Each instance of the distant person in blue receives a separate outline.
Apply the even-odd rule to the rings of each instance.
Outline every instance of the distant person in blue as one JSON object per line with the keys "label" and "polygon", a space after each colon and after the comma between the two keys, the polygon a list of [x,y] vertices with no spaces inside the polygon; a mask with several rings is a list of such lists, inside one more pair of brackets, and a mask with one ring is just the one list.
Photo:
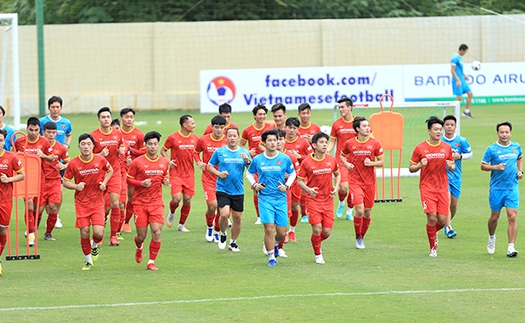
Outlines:
{"label": "distant person in blue", "polygon": [[462,177],[462,160],[466,160],[472,158],[472,150],[468,140],[455,133],[456,129],[457,120],[454,115],[448,115],[443,119],[444,123],[444,133],[441,140],[451,146],[455,163],[455,171],[450,171],[447,167],[450,197],[450,215],[446,221],[446,225],[444,228],[445,235],[449,238],[453,238],[458,234],[452,229],[451,222],[457,211],[457,206],[461,191]]}
{"label": "distant person in blue", "polygon": [[227,248],[235,253],[241,251],[236,243],[241,230],[241,219],[244,208],[244,170],[251,162],[249,151],[239,146],[239,131],[236,127],[231,127],[226,130],[226,135],[227,145],[215,150],[208,163],[207,168],[210,173],[217,176],[216,189],[216,195],[220,216],[219,220],[220,234],[220,239],[218,245],[219,249],[225,249],[226,245],[228,222],[231,208],[233,221],[231,228],[231,238]]}
{"label": "distant person in blue", "polygon": [[[72,127],[71,123],[68,119],[61,116],[62,107],[63,101],[61,97],[57,96],[53,96],[48,99],[48,109],[50,113],[46,116],[39,119],[40,123],[41,134],[43,136],[44,124],[48,122],[54,122],[57,127],[57,132],[55,140],[62,144],[69,150],[72,137]],[[57,214],[56,228],[62,228],[63,226],[61,220]],[[65,170],[61,170],[60,174],[63,177]]]}
{"label": "distant person in blue", "polygon": [[[251,164],[248,169],[246,176],[254,190],[258,195],[258,203],[261,221],[264,226],[265,234],[264,240],[265,248],[269,257],[268,266],[276,266],[276,259],[279,255],[278,245],[285,237],[288,224],[288,216],[287,195],[286,191],[290,188],[296,177],[295,169],[290,157],[282,153],[277,150],[278,133],[278,129],[273,129],[262,134],[261,139],[265,147],[265,152],[255,156]],[[255,181],[255,174],[258,174],[258,182]]]}
{"label": "distant person in blue", "polygon": [[453,79],[451,81],[452,85],[453,93],[456,97],[456,101],[461,101],[463,94],[467,93],[467,97],[465,109],[463,115],[469,118],[473,118],[470,109],[473,94],[468,84],[469,79],[468,75],[464,74],[463,67],[463,62],[462,57],[467,51],[469,47],[465,44],[461,44],[457,53],[454,53],[451,58],[451,72]]}
{"label": "distant person in blue", "polygon": [[7,151],[11,151],[11,138],[15,131],[13,128],[3,122],[3,120],[5,116],[5,110],[0,104],[0,129],[2,130],[6,130],[7,134],[4,144],[3,149]]}
{"label": "distant person in blue", "polygon": [[495,233],[500,214],[502,208],[506,207],[508,222],[508,242],[507,257],[515,257],[519,254],[514,245],[517,237],[518,227],[516,218],[519,205],[519,187],[518,180],[523,179],[523,165],[522,150],[520,144],[510,141],[512,133],[512,124],[509,122],[504,122],[496,125],[498,141],[489,146],[486,150],[482,159],[481,170],[491,172],[490,179],[489,202],[491,210],[491,215],[488,221],[489,241],[488,239],[487,250],[489,254],[495,253],[495,246],[496,238]]}

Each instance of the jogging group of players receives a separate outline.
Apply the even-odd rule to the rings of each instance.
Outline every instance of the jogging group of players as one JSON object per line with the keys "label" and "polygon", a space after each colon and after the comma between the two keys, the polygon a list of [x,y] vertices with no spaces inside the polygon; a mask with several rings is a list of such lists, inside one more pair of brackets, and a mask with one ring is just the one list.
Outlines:
{"label": "jogging group of players", "polygon": [[[155,131],[144,134],[134,126],[135,111],[128,106],[120,111],[120,121],[112,118],[112,111],[105,106],[97,112],[99,128],[78,137],[79,156],[70,159],[68,151],[72,138],[71,122],[60,116],[62,98],[55,96],[48,100],[50,115],[40,119],[32,117],[27,120],[27,135],[15,141],[15,150],[40,156],[42,165],[42,182],[40,198],[28,201],[26,236],[30,245],[34,245],[35,231],[45,209],[48,214],[44,239],[51,240],[62,200],[62,186],[75,192],[76,228],[80,229],[81,247],[86,260],[82,270],[90,270],[99,256],[99,245],[103,243],[106,221],[110,226],[109,246],[119,246],[122,231],[131,232],[129,221],[133,216],[135,225],[135,261],[140,264],[143,259],[143,248],[149,226],[151,233],[147,270],[158,270],[155,261],[161,246],[161,231],[165,222],[162,186],[169,186],[171,197],[166,225],[172,228],[176,211],[181,206],[177,230],[188,233],[185,224],[191,210],[191,201],[195,193],[195,164],[202,172],[202,184],[207,205],[205,239],[233,252],[240,252],[238,240],[245,197],[244,178],[250,182],[257,219],[256,223],[264,226],[263,252],[268,255],[268,266],[276,266],[276,257],[287,257],[283,247],[285,242],[296,242],[295,231],[301,210],[301,221],[309,222],[312,228],[311,241],[316,264],[325,264],[321,249],[322,242],[330,236],[335,217],[342,218],[347,205],[346,218],[354,223],[357,249],[365,249],[364,238],[370,225],[376,182],[375,168],[383,166],[383,150],[380,143],[373,137],[368,120],[352,115],[353,103],[348,97],[338,101],[341,118],[332,123],[330,135],[322,132],[319,126],[311,122],[311,106],[305,103],[298,106],[298,117],[286,117],[286,108],[281,102],[272,106],[273,122],[266,120],[268,109],[260,104],[252,109],[254,123],[241,130],[230,121],[232,109],[228,104],[222,104],[201,137],[194,134],[195,124],[193,118],[187,114],[180,117],[180,130],[169,135],[161,146],[161,134]],[[410,172],[420,171],[420,192],[423,210],[427,217],[426,230],[430,246],[430,257],[437,257],[437,232],[444,227],[446,237],[453,238],[456,234],[451,225],[460,196],[462,160],[472,158],[472,152],[467,140],[455,133],[456,117],[447,115],[443,120],[431,116],[427,121],[429,138],[416,147],[410,160]],[[518,253],[514,247],[517,231],[516,215],[519,204],[518,180],[524,176],[521,145],[510,141],[512,126],[508,121],[497,125],[498,141],[486,149],[480,169],[491,172],[489,201],[491,209],[487,250],[491,255],[495,250],[495,232],[501,209],[506,207],[509,224],[507,257],[515,257]],[[1,107],[0,132],[0,256],[5,248],[7,231],[11,217],[13,194],[13,182],[22,181],[26,176],[22,164],[10,147],[13,130],[2,122],[6,111]],[[334,210],[334,199],[337,194],[339,206]],[[329,154],[336,147],[335,157]],[[229,240],[227,231],[231,225]]]}

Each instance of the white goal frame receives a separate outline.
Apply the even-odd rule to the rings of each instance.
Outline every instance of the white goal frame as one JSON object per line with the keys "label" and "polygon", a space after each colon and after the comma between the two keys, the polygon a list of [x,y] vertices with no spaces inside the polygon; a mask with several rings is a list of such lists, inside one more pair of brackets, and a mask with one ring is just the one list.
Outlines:
{"label": "white goal frame", "polygon": [[0,14],[0,20],[5,20],[10,21],[10,26],[7,27],[4,32],[4,36],[3,53],[1,65],[2,69],[1,73],[0,92],[0,104],[5,107],[4,96],[6,67],[7,65],[6,61],[7,53],[6,39],[10,30],[11,34],[12,64],[12,73],[13,103],[12,107],[13,119],[13,128],[18,131],[21,127],[20,120],[21,116],[20,101],[20,80],[19,57],[18,19],[18,14],[14,13],[12,14]]}

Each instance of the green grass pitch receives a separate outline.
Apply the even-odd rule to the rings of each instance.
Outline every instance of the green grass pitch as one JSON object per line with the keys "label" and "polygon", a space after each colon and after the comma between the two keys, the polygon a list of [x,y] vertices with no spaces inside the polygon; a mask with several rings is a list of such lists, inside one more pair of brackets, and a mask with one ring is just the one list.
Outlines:
{"label": "green grass pitch", "polygon": [[[326,265],[315,265],[310,239],[311,229],[305,222],[297,225],[298,242],[285,245],[289,258],[279,259],[277,267],[267,268],[267,258],[262,253],[263,227],[254,224],[255,216],[250,191],[246,196],[242,231],[238,241],[242,252],[234,254],[205,241],[204,213],[206,208],[200,183],[200,172],[196,173],[197,185],[187,226],[192,231],[185,233],[163,227],[162,246],[156,263],[160,270],[156,272],[146,271],[145,263],[135,264],[133,233],[125,234],[120,247],[109,247],[107,235],[101,250],[101,255],[91,272],[81,272],[83,261],[78,230],[74,228],[73,191],[64,190],[64,201],[60,214],[64,227],[53,231],[57,241],[44,241],[42,224],[39,239],[40,260],[2,261],[4,275],[0,277],[0,322],[62,322],[85,321],[116,322],[210,322],[214,321],[237,322],[287,321],[292,322],[332,321],[349,322],[482,322],[499,321],[512,322],[525,321],[522,302],[525,295],[525,244],[522,235],[518,235],[516,247],[523,254],[514,259],[505,258],[507,219],[502,215],[497,232],[496,254],[490,256],[486,250],[487,235],[489,173],[480,171],[480,162],[485,148],[497,139],[495,128],[497,122],[510,121],[514,124],[513,140],[525,145],[525,110],[523,105],[473,107],[474,120],[462,118],[462,135],[468,139],[474,151],[473,159],[464,161],[463,187],[457,216],[453,223],[459,235],[451,241],[440,234],[439,256],[434,259],[428,258],[428,245],[425,229],[426,218],[421,209],[418,188],[418,178],[403,178],[401,184],[403,203],[379,203],[374,207],[371,225],[365,240],[366,250],[355,250],[353,222],[336,219],[332,236],[322,244]],[[136,121],[148,121],[140,127],[144,131],[157,130],[163,134],[163,139],[180,128],[178,121],[184,111],[137,112]],[[75,143],[80,133],[93,131],[98,125],[96,115],[67,115],[73,123]],[[196,134],[200,135],[212,116],[188,111],[196,120]],[[322,124],[331,124],[332,111],[313,111],[313,121]],[[252,121],[251,113],[234,113],[231,120],[243,128]],[[419,135],[420,141],[429,138],[424,128]],[[404,159],[410,159],[411,150],[404,152]],[[169,200],[169,191],[165,188],[165,202]],[[518,213],[518,224],[523,215],[521,207]],[[73,146],[71,153],[74,157],[79,151]]]}

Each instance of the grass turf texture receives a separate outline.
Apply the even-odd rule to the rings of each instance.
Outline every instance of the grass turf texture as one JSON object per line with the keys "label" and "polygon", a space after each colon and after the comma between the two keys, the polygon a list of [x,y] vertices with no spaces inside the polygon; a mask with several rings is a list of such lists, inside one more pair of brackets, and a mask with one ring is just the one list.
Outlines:
{"label": "grass turf texture", "polygon": [[[508,120],[514,123],[513,140],[525,144],[525,110],[519,105],[475,107],[473,111],[474,119],[462,118],[462,135],[468,139],[474,151],[473,159],[464,161],[463,189],[458,212],[453,224],[459,236],[450,241],[440,232],[439,257],[434,259],[428,258],[428,244],[425,230],[426,218],[421,209],[417,178],[402,179],[402,203],[375,204],[371,225],[365,240],[366,250],[355,250],[353,222],[336,218],[332,236],[322,244],[326,265],[315,265],[310,240],[311,229],[309,224],[299,222],[296,230],[298,242],[285,245],[289,258],[279,260],[276,268],[267,268],[267,258],[262,253],[263,226],[253,224],[255,218],[251,191],[246,193],[242,232],[238,241],[242,252],[234,253],[218,249],[216,244],[205,242],[204,199],[200,182],[200,172],[196,173],[196,191],[187,225],[189,233],[178,232],[175,225],[170,229],[164,227],[162,234],[162,247],[156,262],[161,271],[151,272],[146,270],[150,234],[145,243],[143,264],[135,264],[133,233],[126,233],[119,247],[108,247],[109,231],[108,226],[100,257],[91,271],[80,271],[84,260],[80,247],[78,230],[74,228],[73,191],[64,190],[64,201],[60,214],[64,227],[53,231],[57,241],[43,241],[43,224],[39,233],[40,260],[2,262],[4,273],[0,278],[0,322],[68,322],[87,318],[113,322],[125,320],[140,322],[197,321],[224,320],[232,322],[263,321],[359,321],[368,322],[447,321],[524,321],[521,302],[525,296],[524,253],[515,259],[506,258],[506,217],[502,216],[497,232],[496,254],[490,256],[486,250],[487,235],[489,173],[479,171],[480,161],[486,147],[497,140],[494,124]],[[147,125],[139,127],[144,131],[159,130],[165,137],[180,128],[178,121],[182,111],[159,111],[155,112],[137,112],[136,121],[148,121]],[[81,133],[93,130],[98,124],[95,115],[69,115],[74,127],[74,144]],[[190,111],[196,121],[196,133],[200,135],[212,116]],[[330,124],[333,111],[314,111],[312,120],[320,124]],[[244,128],[252,121],[251,113],[234,113],[232,121]],[[523,238],[518,234],[516,249],[525,253]],[[420,133],[420,142],[428,138],[425,130]],[[409,159],[413,147],[404,153],[404,159]],[[164,188],[165,202],[169,202],[169,191]],[[75,157],[79,150],[73,147],[71,153]],[[517,214],[520,225],[523,208]]]}

